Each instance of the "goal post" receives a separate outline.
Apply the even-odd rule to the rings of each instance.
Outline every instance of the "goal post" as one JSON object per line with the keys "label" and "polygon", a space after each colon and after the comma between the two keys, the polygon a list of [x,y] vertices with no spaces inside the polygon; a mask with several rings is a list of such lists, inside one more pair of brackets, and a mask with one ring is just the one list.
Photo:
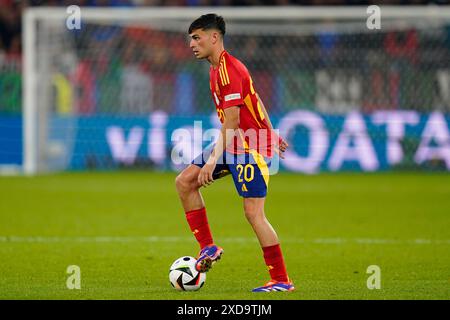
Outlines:
{"label": "goal post", "polygon": [[[450,106],[450,8],[442,6],[381,6],[381,28],[369,28],[367,21],[370,15],[366,6],[336,7],[287,7],[112,8],[81,8],[81,29],[70,30],[66,23],[70,15],[65,8],[27,8],[23,20],[23,172],[28,175],[54,171],[86,169],[108,169],[139,164],[162,169],[174,169],[170,157],[172,146],[169,141],[174,130],[202,117],[214,125],[209,116],[216,112],[210,100],[207,64],[195,61],[189,50],[186,32],[190,22],[203,14],[213,12],[223,16],[227,23],[226,46],[247,65],[270,112],[285,128],[293,121],[317,134],[317,140],[310,134],[307,143],[300,136],[292,137],[299,149],[287,155],[285,169],[309,173],[320,171],[358,168],[369,171],[390,168],[401,163],[420,165],[438,160],[450,170],[450,147],[447,140]],[[328,139],[321,139],[308,115],[321,117]],[[358,156],[352,145],[359,143],[364,154]],[[371,139],[371,151],[365,144],[365,134]],[[351,134],[358,138],[352,143],[344,139]],[[425,135],[435,135],[435,141],[427,141]],[[310,167],[297,164],[302,161],[310,163]],[[391,112],[385,120],[385,111]],[[402,126],[391,124],[401,122]]]}

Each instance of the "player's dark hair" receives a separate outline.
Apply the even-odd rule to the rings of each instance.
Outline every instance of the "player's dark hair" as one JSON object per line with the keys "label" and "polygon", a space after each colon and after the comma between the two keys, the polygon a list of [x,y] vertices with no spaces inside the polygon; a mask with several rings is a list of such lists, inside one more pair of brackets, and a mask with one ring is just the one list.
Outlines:
{"label": "player's dark hair", "polygon": [[217,14],[212,13],[210,14],[206,14],[201,16],[191,23],[190,28],[189,26],[188,34],[190,34],[195,30],[199,29],[204,30],[216,29],[220,32],[223,37],[224,37],[226,28],[225,27],[225,22],[223,18],[223,17],[217,15]]}

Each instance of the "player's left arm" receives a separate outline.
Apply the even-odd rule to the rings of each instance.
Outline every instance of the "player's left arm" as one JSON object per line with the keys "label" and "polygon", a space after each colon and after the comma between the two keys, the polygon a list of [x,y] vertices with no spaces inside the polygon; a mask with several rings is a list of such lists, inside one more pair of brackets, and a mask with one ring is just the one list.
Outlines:
{"label": "player's left arm", "polygon": [[[282,137],[278,136],[278,147],[280,152],[279,153],[280,158],[284,159],[284,155],[283,154],[286,150],[289,145]],[[268,123],[271,130],[273,130],[274,129],[267,111],[264,104],[258,94],[256,93],[257,98],[259,102],[261,109]]]}
{"label": "player's left arm", "polygon": [[206,186],[213,182],[213,173],[217,162],[223,154],[229,144],[231,144],[236,133],[236,131],[239,127],[239,106],[233,106],[224,109],[225,117],[224,121],[222,125],[218,139],[216,142],[214,149],[205,165],[202,168],[199,174],[198,179],[199,184]]}

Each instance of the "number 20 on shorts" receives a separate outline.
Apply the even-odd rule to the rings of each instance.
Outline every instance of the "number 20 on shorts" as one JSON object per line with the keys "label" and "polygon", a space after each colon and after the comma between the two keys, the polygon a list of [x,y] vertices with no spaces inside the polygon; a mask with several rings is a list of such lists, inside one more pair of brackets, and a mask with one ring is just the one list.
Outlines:
{"label": "number 20 on shorts", "polygon": [[245,181],[248,182],[252,181],[254,178],[254,169],[253,165],[249,164],[246,164],[244,167],[242,164],[238,164],[236,168],[237,169],[239,173],[238,176],[238,180],[239,182],[243,182],[242,176],[243,176]]}

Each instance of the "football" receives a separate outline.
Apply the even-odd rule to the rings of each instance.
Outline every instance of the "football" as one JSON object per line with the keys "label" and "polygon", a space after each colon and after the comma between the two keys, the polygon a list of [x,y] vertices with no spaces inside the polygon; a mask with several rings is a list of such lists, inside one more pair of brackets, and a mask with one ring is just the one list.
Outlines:
{"label": "football", "polygon": [[179,258],[174,262],[170,268],[169,275],[169,279],[171,284],[176,290],[183,291],[195,291],[200,289],[204,285],[206,278],[206,274],[198,272],[195,268],[196,259],[192,257],[188,256],[184,256]]}

